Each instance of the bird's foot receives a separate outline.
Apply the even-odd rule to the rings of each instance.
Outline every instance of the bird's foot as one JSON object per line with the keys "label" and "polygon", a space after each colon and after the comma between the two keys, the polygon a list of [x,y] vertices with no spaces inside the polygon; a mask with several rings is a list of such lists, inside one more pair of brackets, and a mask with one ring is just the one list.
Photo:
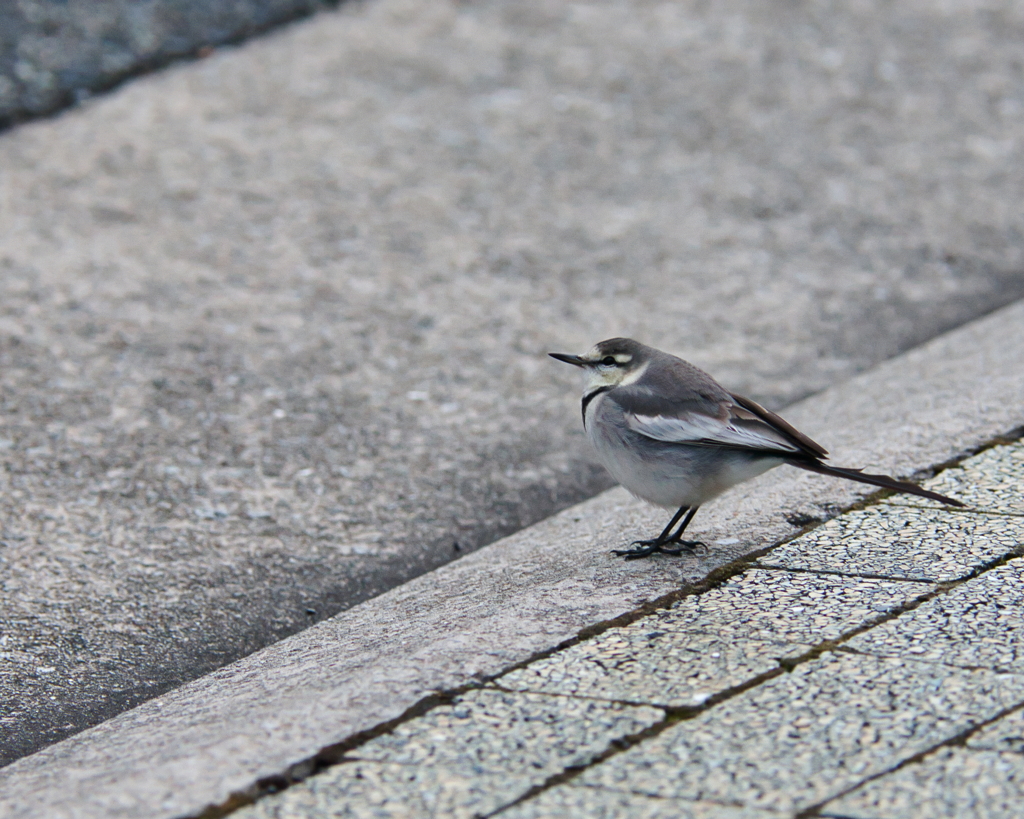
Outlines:
{"label": "bird's foot", "polygon": [[[679,556],[685,554],[693,554],[697,551],[697,547],[705,547],[706,545],[699,541],[672,541],[662,542],[655,539],[635,541],[631,545],[639,548],[620,550],[613,550],[613,554],[622,557],[627,560],[633,560],[645,558],[655,554],[664,554],[674,556]],[[678,546],[678,548],[668,548],[671,546]]]}
{"label": "bird's foot", "polygon": [[661,551],[661,544],[655,540],[650,540],[646,541],[636,541],[630,545],[640,547],[621,550],[613,550],[613,554],[617,556],[623,557],[627,560],[632,560],[644,558]]}
{"label": "bird's foot", "polygon": [[698,540],[689,541],[683,540],[673,541],[680,548],[674,549],[663,549],[663,553],[675,555],[688,554],[707,553],[708,549],[707,544]]}

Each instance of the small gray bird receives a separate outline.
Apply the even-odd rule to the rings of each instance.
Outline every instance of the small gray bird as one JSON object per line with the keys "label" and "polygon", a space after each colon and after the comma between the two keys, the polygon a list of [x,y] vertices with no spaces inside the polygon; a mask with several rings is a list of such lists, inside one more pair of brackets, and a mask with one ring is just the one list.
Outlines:
{"label": "small gray bird", "polygon": [[616,338],[600,342],[584,355],[549,353],[553,358],[583,368],[588,378],[581,405],[585,431],[607,469],[632,494],[659,506],[677,510],[658,538],[633,542],[634,549],[614,551],[628,560],[660,553],[677,555],[705,544],[682,540],[682,535],[700,506],[729,488],[782,464],[962,506],[958,501],[887,476],[866,474],[859,470],[825,465],[826,450],[778,416],[751,400],[727,391],[706,373],[682,359],[626,338]]}

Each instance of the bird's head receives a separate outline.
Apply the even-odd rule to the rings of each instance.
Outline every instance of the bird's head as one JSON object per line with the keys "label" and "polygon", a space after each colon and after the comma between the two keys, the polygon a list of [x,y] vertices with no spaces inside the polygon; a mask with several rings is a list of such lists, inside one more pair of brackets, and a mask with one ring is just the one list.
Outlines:
{"label": "bird's head", "polygon": [[548,353],[555,359],[582,368],[588,377],[587,391],[600,387],[613,387],[633,383],[642,376],[650,361],[650,348],[636,341],[626,338],[614,338],[600,342],[583,355]]}

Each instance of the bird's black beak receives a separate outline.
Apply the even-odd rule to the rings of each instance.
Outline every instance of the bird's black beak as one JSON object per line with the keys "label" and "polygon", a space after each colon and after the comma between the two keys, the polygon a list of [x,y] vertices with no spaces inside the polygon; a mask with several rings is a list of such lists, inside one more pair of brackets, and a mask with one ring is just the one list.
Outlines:
{"label": "bird's black beak", "polygon": [[580,356],[576,355],[557,353],[549,353],[549,356],[557,360],[574,365],[574,366],[583,367],[586,363]]}

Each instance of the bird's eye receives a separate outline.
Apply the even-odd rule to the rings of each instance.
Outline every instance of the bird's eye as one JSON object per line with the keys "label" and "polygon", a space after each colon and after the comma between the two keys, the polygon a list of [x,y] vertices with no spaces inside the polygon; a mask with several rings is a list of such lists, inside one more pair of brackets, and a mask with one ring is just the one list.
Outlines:
{"label": "bird's eye", "polygon": [[616,366],[618,362],[616,360],[613,356],[606,356],[600,361],[601,365],[606,366]]}

